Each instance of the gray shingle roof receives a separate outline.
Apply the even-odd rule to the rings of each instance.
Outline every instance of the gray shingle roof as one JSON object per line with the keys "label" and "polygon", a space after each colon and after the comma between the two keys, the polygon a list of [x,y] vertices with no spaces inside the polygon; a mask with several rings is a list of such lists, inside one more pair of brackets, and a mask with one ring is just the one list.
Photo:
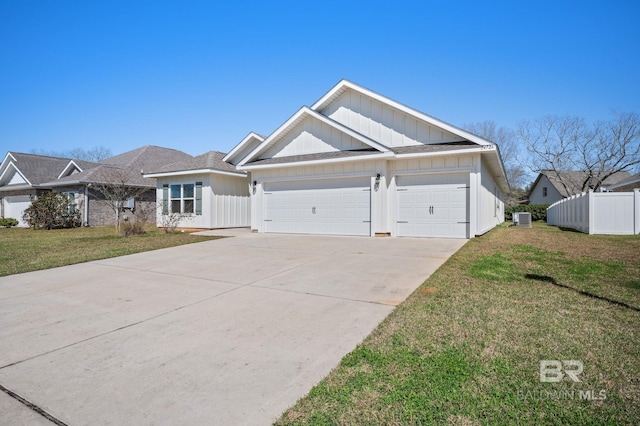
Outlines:
{"label": "gray shingle roof", "polygon": [[142,170],[146,171],[156,170],[172,163],[189,160],[194,158],[190,155],[178,150],[160,147],[151,145],[147,145],[109,158],[101,161],[101,164],[111,165],[128,169],[135,169],[139,172]]}
{"label": "gray shingle roof", "polygon": [[194,159],[189,154],[173,149],[149,145],[111,157],[98,163],[86,161],[73,160],[83,171],[58,179],[58,177],[71,160],[67,158],[48,157],[39,155],[11,153],[16,159],[17,166],[27,177],[32,184],[44,186],[58,186],[66,184],[72,185],[79,183],[98,183],[107,181],[125,179],[128,185],[155,187],[156,183],[155,179],[142,177],[141,172],[155,168],[163,167],[171,163]]}
{"label": "gray shingle roof", "polygon": [[218,151],[210,151],[195,157],[192,157],[186,160],[169,164],[161,168],[147,171],[147,173],[156,173],[182,171],[199,170],[205,169],[232,172],[238,172],[233,165],[222,161],[226,154]]}
{"label": "gray shingle roof", "polygon": [[348,151],[337,151],[321,153],[298,155],[255,160],[246,164],[247,165],[258,165],[279,164],[300,162],[309,161],[350,157],[361,156],[367,156],[381,154],[381,152],[372,148],[370,149]]}
{"label": "gray shingle roof", "polygon": [[393,147],[390,149],[397,154],[420,153],[436,152],[458,150],[462,149],[466,149],[479,146],[479,145],[472,142],[465,141],[463,142],[455,142],[436,144],[427,144],[411,146]]}
{"label": "gray shingle roof", "polygon": [[52,157],[40,155],[13,152],[9,152],[15,159],[15,165],[32,185],[38,185],[51,180],[56,179],[69,163],[72,159],[57,157]]}
{"label": "gray shingle roof", "polygon": [[[562,179],[558,176],[558,173],[552,170],[541,170],[540,175],[546,176],[554,187],[565,198],[582,192],[582,185],[587,177],[587,173],[582,171],[568,171],[560,173]],[[630,177],[630,173],[625,171],[614,173],[603,181],[603,186],[615,184]],[[562,183],[562,180],[567,184],[568,191]],[[589,187],[593,189],[593,185],[590,181]],[[532,191],[535,186],[535,182],[532,186]]]}

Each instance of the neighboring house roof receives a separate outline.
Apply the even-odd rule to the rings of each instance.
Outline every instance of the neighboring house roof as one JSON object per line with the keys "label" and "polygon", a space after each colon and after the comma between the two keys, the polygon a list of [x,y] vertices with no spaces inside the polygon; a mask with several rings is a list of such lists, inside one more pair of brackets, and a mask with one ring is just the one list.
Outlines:
{"label": "neighboring house roof", "polygon": [[17,171],[30,185],[35,186],[56,178],[65,170],[72,160],[67,158],[54,157],[32,154],[9,152],[5,158],[0,172],[1,176],[13,170]]}
{"label": "neighboring house roof", "polygon": [[237,171],[234,165],[228,163],[222,160],[226,154],[216,151],[209,151],[207,153],[181,161],[170,164],[144,174],[145,177],[159,177],[163,176],[185,174],[205,173],[210,172],[245,176],[246,173]]}
{"label": "neighboring house roof", "polygon": [[[155,187],[155,179],[143,177],[142,173],[145,169],[160,168],[181,161],[193,160],[193,156],[177,150],[148,145],[115,156],[96,163],[87,161],[31,154],[9,152],[0,166],[0,191],[5,191],[31,187],[42,188],[50,188],[92,183],[103,183],[111,181],[115,178],[125,180],[127,185],[136,186]],[[14,177],[19,174],[20,179]]]}
{"label": "neighboring house roof", "polygon": [[[556,171],[550,170],[542,170],[539,174],[531,188],[529,195],[532,193],[542,176],[546,176],[556,190],[560,193],[562,197],[566,198],[573,195],[581,193],[583,191],[582,187],[583,183],[587,177],[587,173],[582,171],[572,171],[560,172],[560,176]],[[630,177],[629,172],[621,171],[613,174],[603,181],[602,186],[608,187]],[[590,182],[589,187],[592,189],[597,189]],[[567,186],[563,185],[562,181],[564,181]]]}
{"label": "neighboring house roof", "polygon": [[640,173],[637,174],[629,177],[625,179],[619,181],[615,183],[609,184],[605,187],[609,190],[611,190],[616,189],[621,187],[638,183],[640,183]]}
{"label": "neighboring house roof", "polygon": [[192,159],[193,157],[190,155],[178,150],[160,147],[151,145],[147,145],[109,158],[102,161],[99,163],[129,169],[137,169],[139,173],[148,170],[156,170],[169,164]]}

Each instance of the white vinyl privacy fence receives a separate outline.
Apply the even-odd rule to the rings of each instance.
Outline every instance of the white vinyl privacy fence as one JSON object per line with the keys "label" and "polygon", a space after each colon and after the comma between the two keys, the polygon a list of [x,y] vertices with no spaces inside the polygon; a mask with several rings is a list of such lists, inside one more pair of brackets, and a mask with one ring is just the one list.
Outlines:
{"label": "white vinyl privacy fence", "polygon": [[575,195],[557,202],[547,208],[547,223],[551,225],[569,228],[590,234],[640,234],[640,190],[636,189],[632,192],[614,192],[596,193],[592,191]]}

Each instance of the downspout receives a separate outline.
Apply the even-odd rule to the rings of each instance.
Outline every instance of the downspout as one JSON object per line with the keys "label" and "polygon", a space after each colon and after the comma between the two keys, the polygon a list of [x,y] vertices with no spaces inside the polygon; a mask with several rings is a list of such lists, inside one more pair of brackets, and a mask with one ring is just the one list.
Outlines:
{"label": "downspout", "polygon": [[89,186],[92,184],[88,183],[90,184],[85,185],[84,196],[84,226],[87,227],[89,226]]}

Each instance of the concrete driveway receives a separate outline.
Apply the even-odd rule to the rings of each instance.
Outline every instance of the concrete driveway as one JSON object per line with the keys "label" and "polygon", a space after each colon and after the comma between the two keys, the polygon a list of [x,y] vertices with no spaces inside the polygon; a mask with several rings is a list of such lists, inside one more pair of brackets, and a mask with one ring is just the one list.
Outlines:
{"label": "concrete driveway", "polygon": [[434,271],[467,240],[338,237],[262,234],[242,230],[208,231],[233,237],[77,265],[0,278],[0,391],[0,424],[63,424],[74,425],[221,424],[268,424],[308,391]]}

